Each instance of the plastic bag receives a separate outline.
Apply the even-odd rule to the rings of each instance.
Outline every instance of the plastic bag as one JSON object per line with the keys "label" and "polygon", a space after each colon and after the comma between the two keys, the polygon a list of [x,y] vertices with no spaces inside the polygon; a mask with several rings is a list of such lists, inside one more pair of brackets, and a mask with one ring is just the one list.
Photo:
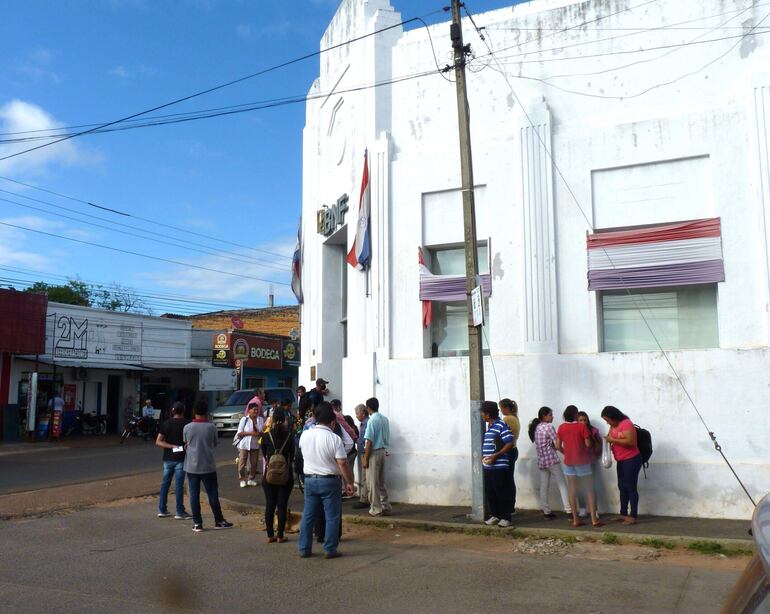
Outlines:
{"label": "plastic bag", "polygon": [[602,466],[608,469],[612,467],[612,456],[610,447],[610,443],[606,440],[603,441],[602,456]]}

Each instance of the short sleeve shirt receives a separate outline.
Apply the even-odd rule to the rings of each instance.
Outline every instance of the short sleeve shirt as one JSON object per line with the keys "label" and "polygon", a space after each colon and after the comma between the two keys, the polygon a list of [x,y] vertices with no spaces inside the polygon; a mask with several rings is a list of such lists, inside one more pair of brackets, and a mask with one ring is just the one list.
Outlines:
{"label": "short sleeve shirt", "polygon": [[552,424],[544,422],[540,422],[535,429],[535,444],[539,468],[546,469],[556,464],[560,464],[560,461],[554,447],[554,443],[556,438],[556,433]]}
{"label": "short sleeve shirt", "polygon": [[[631,459],[640,454],[638,446],[630,446],[614,443],[612,445],[612,451],[616,461],[619,462]],[[636,429],[630,419],[626,418],[619,423],[617,427],[610,429],[610,435],[613,437],[617,437],[621,434]]]}
{"label": "short sleeve shirt", "polygon": [[372,413],[369,419],[364,437],[367,440],[371,441],[373,450],[382,448],[389,449],[389,420],[378,411]]}
{"label": "short sleeve shirt", "polygon": [[316,427],[310,428],[301,435],[299,443],[303,458],[303,471],[305,475],[339,475],[340,471],[336,461],[347,457],[341,438],[335,434],[327,427],[323,425],[317,425]]}
{"label": "short sleeve shirt", "polygon": [[[163,437],[165,442],[179,446],[183,445],[183,432],[184,426],[188,423],[186,419],[172,418],[165,421],[160,427],[159,432]],[[174,452],[170,449],[164,447],[163,454],[163,460],[177,462],[184,461],[185,456],[185,452]]]}
{"label": "short sleeve shirt", "polygon": [[[502,420],[498,419],[485,431],[482,450],[482,457],[491,456],[502,447],[514,441],[513,435],[507,425]],[[508,470],[509,466],[509,458],[507,454],[501,454],[496,459],[492,465],[483,464],[483,470]]]}
{"label": "short sleeve shirt", "polygon": [[593,459],[591,448],[585,447],[585,439],[591,439],[591,434],[586,425],[578,422],[565,422],[559,426],[557,434],[562,443],[564,454],[564,463],[568,466],[572,466],[590,464]]}

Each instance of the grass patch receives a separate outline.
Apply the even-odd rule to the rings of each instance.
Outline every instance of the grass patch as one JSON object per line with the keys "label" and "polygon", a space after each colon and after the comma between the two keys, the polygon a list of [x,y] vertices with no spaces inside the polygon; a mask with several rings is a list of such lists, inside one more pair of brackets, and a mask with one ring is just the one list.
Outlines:
{"label": "grass patch", "polygon": [[602,539],[602,544],[612,545],[619,544],[620,541],[617,535],[613,533],[604,533]]}
{"label": "grass patch", "polygon": [[675,548],[675,544],[669,541],[665,541],[660,539],[654,538],[645,538],[638,542],[640,545],[647,546],[657,549],[666,549],[671,550]]}
{"label": "grass patch", "polygon": [[739,556],[751,555],[754,553],[750,550],[741,548],[726,548],[719,542],[704,540],[697,540],[687,544],[687,549],[703,554],[710,555]]}

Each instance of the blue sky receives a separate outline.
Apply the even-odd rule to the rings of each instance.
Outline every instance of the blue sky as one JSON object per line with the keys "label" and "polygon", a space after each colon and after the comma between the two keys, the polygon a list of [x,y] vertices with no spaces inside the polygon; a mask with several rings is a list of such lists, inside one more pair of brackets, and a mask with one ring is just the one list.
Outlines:
{"label": "blue sky", "polygon": [[[180,124],[85,136],[0,162],[0,175],[205,235],[197,237],[0,180],[0,197],[46,211],[34,210],[0,200],[0,222],[247,276],[237,277],[145,259],[0,225],[0,286],[4,279],[57,281],[55,275],[137,287],[156,313],[206,311],[229,306],[257,306],[266,304],[269,282],[273,280],[277,304],[295,302],[288,287],[290,258],[294,246],[301,199],[301,142],[305,105],[294,105]],[[67,2],[27,0],[6,4],[0,29],[0,132],[6,133],[105,122],[122,117],[314,51],[337,6],[338,0],[74,0]],[[306,93],[318,71],[316,58],[166,109],[158,113],[186,112]],[[83,223],[111,224],[55,208],[51,204],[158,233],[149,240],[126,235],[131,229],[104,230]],[[431,13],[449,1],[390,0],[405,19]],[[467,4],[476,13],[512,4],[511,0],[476,0]],[[0,144],[0,157],[41,142]],[[177,302],[170,297],[203,297],[213,305]],[[425,18],[431,24],[448,18],[444,14]],[[212,255],[193,252],[192,247],[214,251]],[[56,217],[53,211],[82,221]]]}

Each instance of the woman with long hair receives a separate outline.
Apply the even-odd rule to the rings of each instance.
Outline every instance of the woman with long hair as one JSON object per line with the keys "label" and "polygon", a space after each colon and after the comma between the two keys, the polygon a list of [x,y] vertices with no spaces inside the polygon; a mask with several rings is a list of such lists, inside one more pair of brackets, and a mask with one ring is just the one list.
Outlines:
{"label": "woman with long hair", "polygon": [[572,508],[570,504],[567,487],[559,458],[556,452],[556,433],[552,424],[553,420],[553,413],[550,407],[540,407],[537,418],[533,419],[529,424],[528,433],[530,439],[535,445],[540,476],[539,495],[540,505],[545,518],[550,520],[556,517],[548,504],[548,491],[552,476],[559,490],[565,510],[568,515],[572,515]]}
{"label": "woman with long hair", "polygon": [[[577,418],[577,422],[585,424],[588,429],[592,439],[592,471],[595,476],[596,474],[595,470],[597,461],[601,458],[602,452],[602,438],[597,428],[593,426],[588,415],[585,411],[578,411]],[[587,513],[585,505],[581,505],[579,511],[579,517],[585,517]],[[593,491],[596,498],[596,480],[594,480],[594,487]],[[598,511],[598,498],[597,501],[597,517],[599,516]],[[585,504],[585,499],[582,500]]]}
{"label": "woman with long hair", "polygon": [[[294,436],[287,424],[287,416],[283,409],[277,407],[272,413],[272,425],[270,431],[263,435],[261,445],[264,458],[264,467],[262,479],[262,484],[265,496],[265,523],[268,543],[282,543],[286,541],[284,534],[287,516],[288,502],[293,486],[294,481],[292,471],[294,452]],[[288,466],[288,481],[284,484],[269,484],[267,478],[267,470],[271,457],[275,454],[282,454]],[[274,532],[274,518],[277,510],[277,538]]]}
{"label": "woman with long hair", "polygon": [[577,422],[578,408],[570,404],[563,412],[564,423],[559,426],[556,445],[557,450],[564,454],[564,473],[567,477],[570,504],[572,511],[572,523],[575,528],[584,524],[578,517],[578,493],[584,494],[587,499],[593,527],[603,526],[596,514],[596,506],[593,488],[593,478],[591,464],[593,457],[592,451],[593,443],[590,433],[585,424]]}
{"label": "woman with long hair", "polygon": [[516,496],[517,492],[515,480],[515,465],[519,455],[517,444],[520,433],[520,422],[518,416],[518,407],[516,402],[508,398],[505,398],[499,401],[499,407],[502,415],[502,419],[509,428],[513,436],[513,447],[509,455],[509,470],[512,489],[512,513],[515,514]]}
{"label": "woman with long hair", "polygon": [[618,520],[628,525],[637,523],[639,495],[637,487],[639,473],[642,466],[642,458],[637,443],[637,434],[633,422],[615,406],[606,406],[602,411],[601,416],[610,427],[606,440],[610,443],[617,467],[618,486],[620,495],[620,516]]}

